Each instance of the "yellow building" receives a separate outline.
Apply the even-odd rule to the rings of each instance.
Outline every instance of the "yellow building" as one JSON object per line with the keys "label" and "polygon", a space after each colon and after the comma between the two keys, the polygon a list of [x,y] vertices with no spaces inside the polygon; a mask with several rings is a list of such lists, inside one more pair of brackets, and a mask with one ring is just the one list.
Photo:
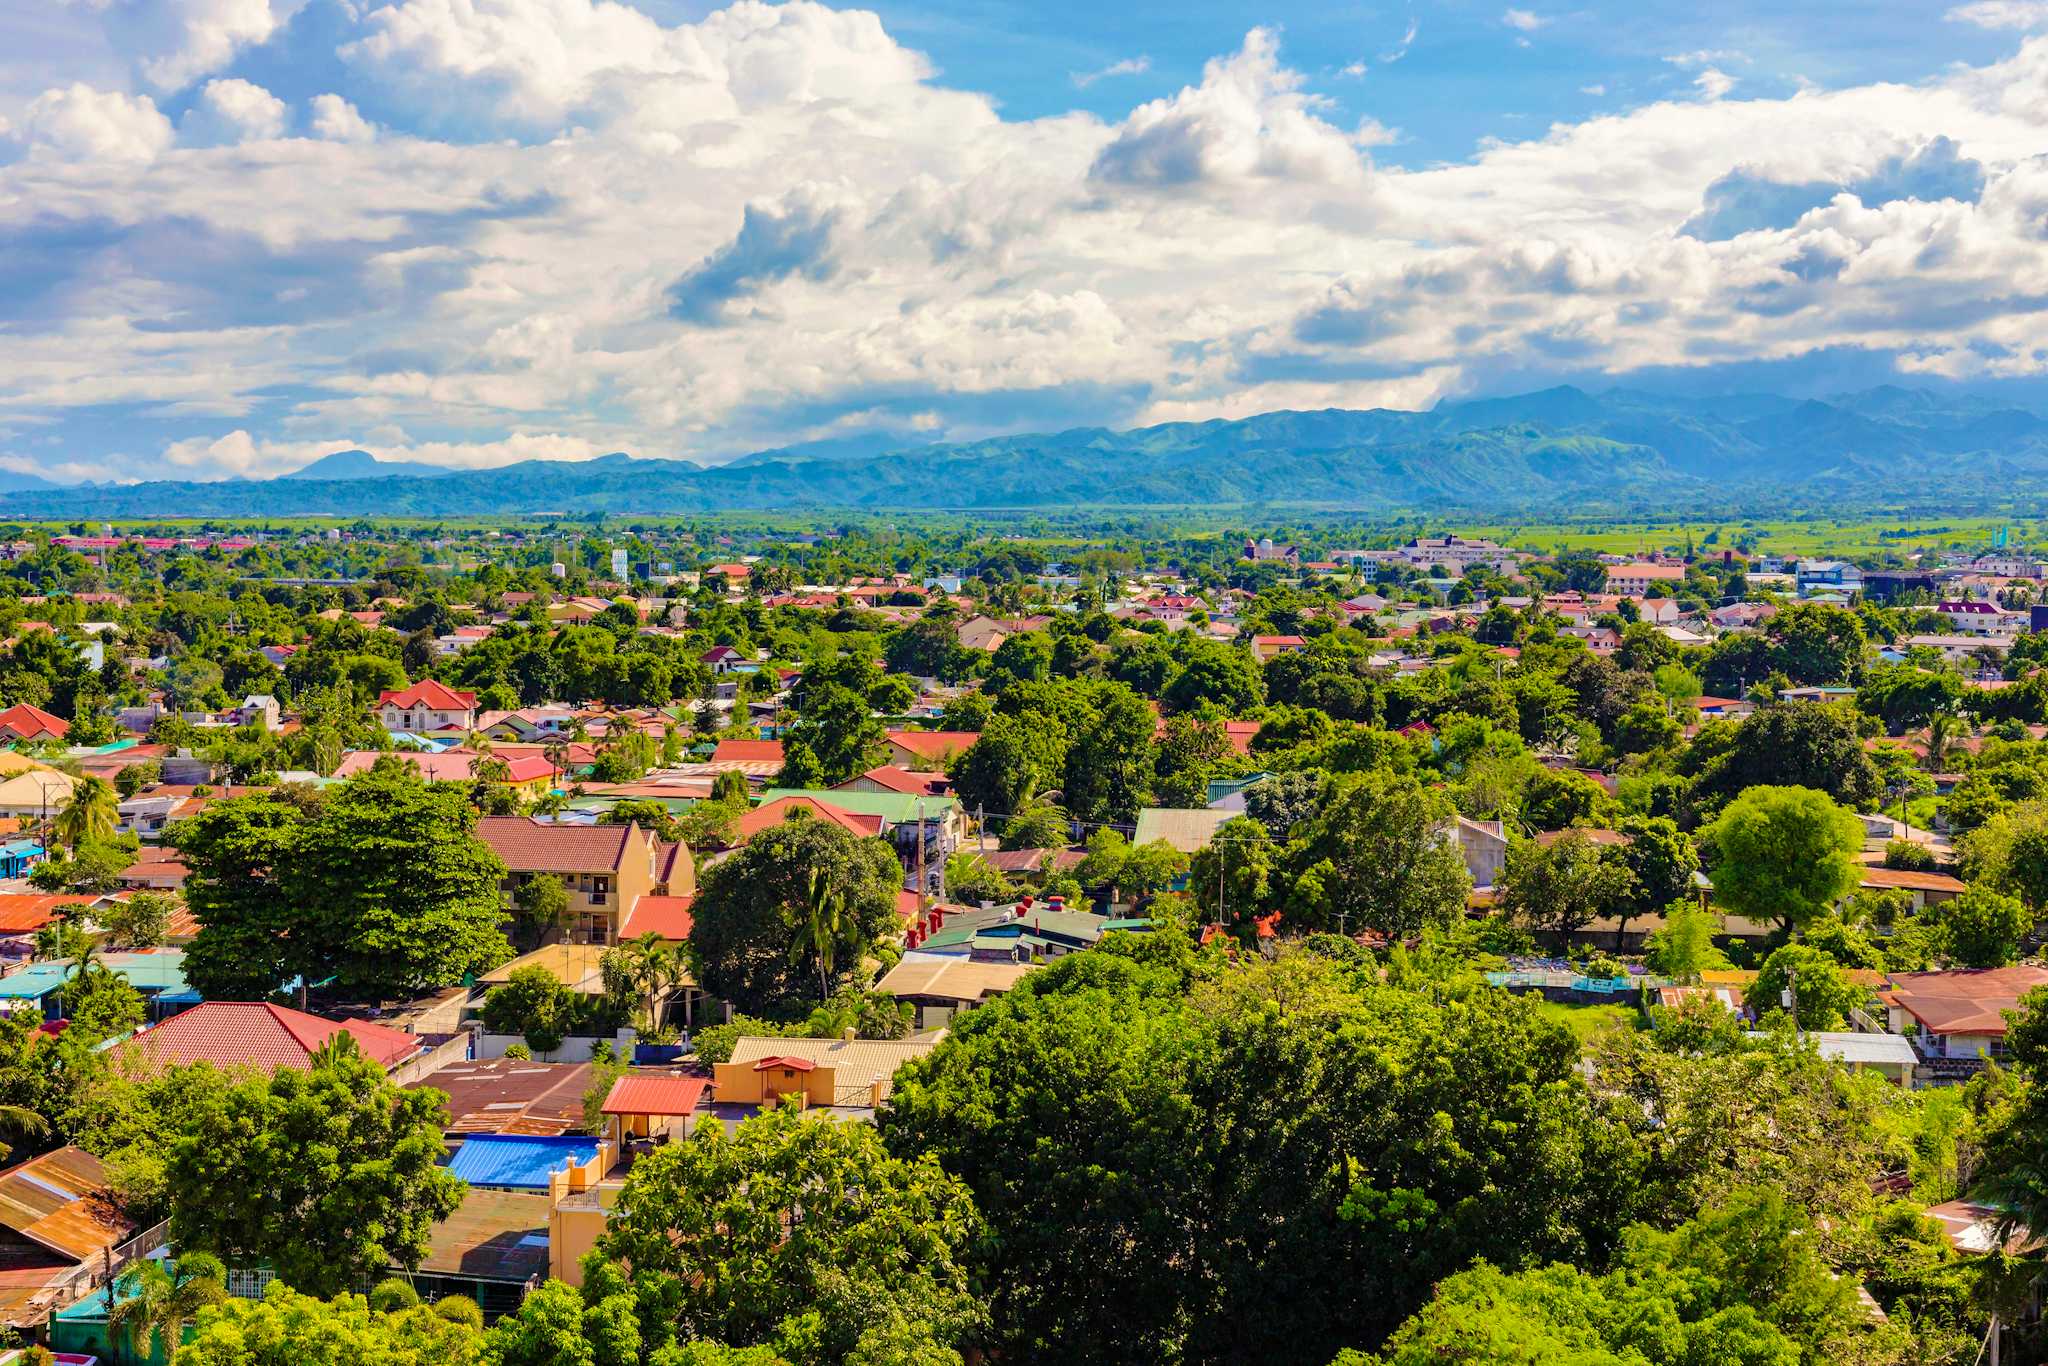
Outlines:
{"label": "yellow building", "polygon": [[876,1108],[889,1096],[895,1073],[905,1063],[930,1052],[938,1040],[865,1040],[848,1037],[823,1039],[779,1038],[743,1038],[737,1041],[730,1061],[714,1067],[715,1096],[720,1103],[764,1105],[792,1102],[805,1106]]}

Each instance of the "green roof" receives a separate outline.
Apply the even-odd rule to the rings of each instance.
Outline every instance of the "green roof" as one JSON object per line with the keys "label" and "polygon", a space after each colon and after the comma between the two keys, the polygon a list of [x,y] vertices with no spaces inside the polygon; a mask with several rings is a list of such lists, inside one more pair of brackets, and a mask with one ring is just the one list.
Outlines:
{"label": "green roof", "polygon": [[891,825],[915,821],[921,810],[925,819],[938,819],[959,806],[957,798],[882,792],[845,791],[834,789],[805,789],[771,788],[760,795],[762,805],[783,797],[805,797],[853,814],[878,816]]}

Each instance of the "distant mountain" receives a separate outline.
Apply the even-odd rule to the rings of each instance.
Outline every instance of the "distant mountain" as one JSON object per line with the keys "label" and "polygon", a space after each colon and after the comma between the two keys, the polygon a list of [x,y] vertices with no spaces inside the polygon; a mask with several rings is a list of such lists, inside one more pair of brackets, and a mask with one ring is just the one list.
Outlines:
{"label": "distant mountain", "polygon": [[381,478],[440,478],[456,472],[447,468],[420,462],[386,461],[361,448],[331,453],[308,465],[279,477],[288,480],[335,481]]}
{"label": "distant mountain", "polygon": [[866,435],[755,453],[716,467],[616,454],[583,463],[531,461],[492,470],[445,470],[380,461],[362,451],[337,453],[278,481],[24,490],[7,498],[11,516],[265,516],[339,512],[386,515],[617,511],[655,514],[737,509],[917,508],[974,510],[1280,504],[1382,512],[1453,509],[1528,514],[1701,505],[1936,499],[1946,502],[2048,495],[2048,418],[1987,400],[1891,387],[1819,400],[1753,393],[1698,399],[1615,388],[1599,395],[1566,386],[1520,395],[1441,403],[1427,411],[1289,411],[1121,431],[1097,427],[917,447]]}
{"label": "distant mountain", "polygon": [[39,477],[0,469],[0,494],[6,494],[45,490],[54,490],[64,487]]}

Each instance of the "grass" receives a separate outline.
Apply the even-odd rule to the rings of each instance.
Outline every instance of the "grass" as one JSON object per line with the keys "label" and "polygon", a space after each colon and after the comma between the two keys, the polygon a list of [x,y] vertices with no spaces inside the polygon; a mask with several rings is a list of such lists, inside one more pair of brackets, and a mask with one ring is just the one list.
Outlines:
{"label": "grass", "polygon": [[1634,1029],[1642,1027],[1641,1013],[1632,1006],[1605,1004],[1577,1006],[1544,1000],[1537,1009],[1544,1018],[1563,1024],[1577,1036],[1583,1046],[1590,1045],[1603,1033],[1613,1028]]}

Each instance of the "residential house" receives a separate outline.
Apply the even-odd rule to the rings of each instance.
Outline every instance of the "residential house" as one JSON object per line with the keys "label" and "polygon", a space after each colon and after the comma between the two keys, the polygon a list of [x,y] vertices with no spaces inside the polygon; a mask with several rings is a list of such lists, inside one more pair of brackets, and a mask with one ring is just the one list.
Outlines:
{"label": "residential house", "polygon": [[1949,619],[1954,635],[1977,637],[2012,637],[2024,630],[2029,622],[2026,614],[2004,610],[1993,602],[1970,599],[1942,601],[1936,609]]}
{"label": "residential house", "polygon": [[1961,895],[1966,889],[1966,884],[1953,876],[1940,873],[1878,867],[1873,866],[1860,869],[1859,889],[1866,891],[1902,891],[1909,894],[1915,914],[1930,906],[1941,904]]}
{"label": "residential house", "polygon": [[739,666],[750,662],[741,652],[729,645],[718,645],[700,654],[700,660],[712,674],[721,676],[729,673]]}
{"label": "residential house", "polygon": [[887,755],[884,762],[893,767],[923,771],[941,769],[954,757],[972,746],[980,737],[974,732],[906,730],[890,730],[886,734]]}
{"label": "residential house", "polygon": [[919,797],[950,796],[951,781],[944,772],[926,772],[883,765],[834,786],[834,792],[889,793]]}
{"label": "residential house", "polygon": [[[664,865],[663,845],[637,825],[583,826],[545,822],[526,817],[486,817],[478,821],[477,836],[496,851],[509,872],[503,884],[509,909],[519,886],[535,875],[548,874],[559,878],[569,894],[569,920],[564,930],[565,941],[578,944],[610,944],[619,942],[621,928],[642,896],[659,891],[682,896],[696,892],[693,866],[687,856]],[[660,877],[665,865],[682,885],[664,884]]]}
{"label": "residential house", "polygon": [[956,1015],[1001,994],[1039,965],[1032,963],[1005,961],[979,961],[959,956],[908,951],[876,985],[876,990],[914,1005],[917,1030],[924,1031],[945,1025]]}
{"label": "residential house", "polygon": [[1889,1029],[1912,1037],[1924,1057],[1930,1060],[1970,1061],[2002,1054],[2008,1026],[2007,1013],[2017,1009],[2021,997],[2036,987],[2048,985],[2048,967],[2021,965],[1994,969],[1974,969],[1897,975],[1891,987],[1878,995],[1889,1011]]}
{"label": "residential house", "polygon": [[1174,848],[1191,855],[1208,846],[1222,824],[1241,813],[1207,808],[1146,808],[1139,811],[1132,840],[1133,844],[1144,844],[1163,839]]}
{"label": "residential house", "polygon": [[473,782],[485,765],[503,765],[503,776],[492,778],[493,784],[507,788],[522,800],[531,801],[547,794],[558,776],[555,767],[544,755],[524,754],[496,755],[457,748],[431,753],[415,751],[392,751],[389,755],[376,751],[352,751],[344,755],[333,776],[345,779],[370,770],[381,759],[390,759],[413,767],[425,782]]}
{"label": "residential house", "polygon": [[1460,853],[1475,888],[1489,888],[1497,885],[1507,859],[1509,840],[1502,821],[1477,821],[1456,815],[1454,833]]}
{"label": "residential house", "polygon": [[1299,635],[1255,635],[1252,639],[1252,650],[1256,659],[1262,664],[1281,654],[1288,653],[1304,653],[1307,648],[1307,641]]}
{"label": "residential house", "polygon": [[1863,571],[1857,566],[1846,561],[1827,559],[1805,559],[1798,562],[1796,573],[1796,582],[1801,593],[1834,590],[1849,592],[1861,591],[1863,583]]}
{"label": "residential house", "polygon": [[138,1225],[119,1208],[99,1158],[78,1148],[67,1146],[0,1171],[0,1321],[18,1330],[40,1325],[66,1298],[60,1287],[106,1265],[114,1249],[135,1235]]}
{"label": "residential house", "polygon": [[1636,561],[1607,566],[1606,588],[1615,593],[1632,597],[1644,597],[1654,588],[1667,595],[1683,583],[1686,571],[1683,564]]}
{"label": "residential house", "polygon": [[502,1059],[454,1062],[436,1070],[429,1079],[414,1083],[413,1088],[431,1087],[447,1096],[450,1119],[444,1130],[450,1135],[495,1134],[554,1136],[581,1131],[583,1124],[583,1095],[590,1087],[593,1073],[590,1063],[550,1063]]}
{"label": "residential house", "polygon": [[70,723],[29,703],[18,703],[0,712],[0,742],[47,741],[62,741],[69,732]]}
{"label": "residential house", "polygon": [[148,1069],[206,1062],[221,1068],[249,1065],[265,1071],[280,1067],[310,1071],[313,1054],[337,1034],[349,1034],[362,1054],[391,1073],[421,1055],[428,1045],[422,1036],[360,1020],[335,1021],[270,1003],[206,1002],[169,1017],[116,1046],[116,1057],[135,1060]]}
{"label": "residential house", "polygon": [[477,716],[476,694],[471,691],[456,690],[429,678],[400,690],[387,690],[380,693],[377,705],[384,728],[394,733],[417,734],[451,731],[468,732],[475,727]]}
{"label": "residential house", "polygon": [[60,771],[37,767],[10,774],[0,780],[0,819],[12,818],[23,823],[39,823],[54,815],[67,804],[78,780]]}
{"label": "residential house", "polygon": [[935,1038],[885,1041],[854,1038],[741,1038],[735,1042],[730,1061],[714,1067],[714,1088],[719,1103],[761,1105],[792,1102],[803,1108],[814,1106],[872,1110],[889,1098],[895,1074],[904,1064],[929,1054],[940,1040]]}

